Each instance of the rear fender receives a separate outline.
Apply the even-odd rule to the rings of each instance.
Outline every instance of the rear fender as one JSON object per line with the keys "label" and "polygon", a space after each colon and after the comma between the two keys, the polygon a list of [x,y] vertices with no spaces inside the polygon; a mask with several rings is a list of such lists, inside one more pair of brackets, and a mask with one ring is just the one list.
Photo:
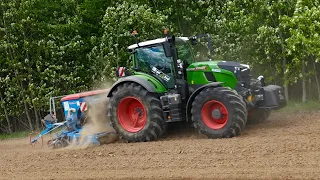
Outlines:
{"label": "rear fender", "polygon": [[187,121],[191,121],[191,113],[192,103],[197,95],[203,90],[206,88],[211,87],[221,87],[221,84],[223,84],[223,82],[213,82],[202,86],[194,91],[189,98],[187,102],[186,111],[186,113]]}
{"label": "rear fender", "polygon": [[114,83],[109,92],[107,96],[107,97],[111,97],[112,94],[115,89],[122,84],[129,82],[133,82],[139,84],[145,88],[148,91],[152,93],[156,93],[157,91],[157,89],[148,81],[140,77],[134,76],[127,76],[129,77],[124,77],[119,79],[118,81]]}

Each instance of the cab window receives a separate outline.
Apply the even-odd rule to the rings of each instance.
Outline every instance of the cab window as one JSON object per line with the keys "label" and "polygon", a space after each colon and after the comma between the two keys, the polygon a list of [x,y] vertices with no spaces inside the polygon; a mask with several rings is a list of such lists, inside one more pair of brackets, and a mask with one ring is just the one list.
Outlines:
{"label": "cab window", "polygon": [[136,61],[136,65],[137,65],[140,71],[148,74],[152,74],[162,80],[168,88],[170,88],[174,87],[173,75],[172,68],[172,61],[170,57],[166,57],[165,54],[164,50],[162,45],[157,45],[155,46],[149,47],[145,47],[136,49],[135,57]]}

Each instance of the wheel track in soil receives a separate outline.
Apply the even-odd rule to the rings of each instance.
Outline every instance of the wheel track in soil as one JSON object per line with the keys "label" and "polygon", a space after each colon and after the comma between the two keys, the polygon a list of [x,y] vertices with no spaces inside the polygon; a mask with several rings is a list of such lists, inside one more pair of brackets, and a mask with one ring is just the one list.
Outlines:
{"label": "wheel track in soil", "polygon": [[319,139],[320,125],[320,111],[314,112],[298,112],[289,114],[285,113],[274,112],[268,121],[258,125],[248,125],[241,136],[229,139],[207,139],[199,135],[193,128],[183,127],[176,127],[170,128],[168,136],[155,142],[135,143],[124,143],[118,142],[93,148],[78,150],[53,150],[45,147],[41,148],[33,148],[29,145],[27,138],[12,140],[0,141],[0,179],[129,179],[320,179],[320,143]]}

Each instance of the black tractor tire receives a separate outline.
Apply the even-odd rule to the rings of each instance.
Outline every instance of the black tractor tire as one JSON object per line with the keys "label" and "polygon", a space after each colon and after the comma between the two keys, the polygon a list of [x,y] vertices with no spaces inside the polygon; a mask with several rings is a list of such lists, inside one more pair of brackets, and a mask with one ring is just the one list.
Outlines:
{"label": "black tractor tire", "polygon": [[263,109],[256,108],[252,109],[249,113],[248,111],[248,117],[247,124],[258,124],[263,122],[267,120],[269,117],[271,113],[271,110],[267,109]]}
{"label": "black tractor tire", "polygon": [[[140,85],[135,83],[127,82],[126,83],[119,85],[116,90],[113,91],[109,101],[108,110],[108,116],[110,119],[111,125],[118,134],[121,139],[127,142],[140,142],[151,141],[155,140],[159,138],[166,132],[167,124],[164,120],[163,115],[164,115],[161,104],[158,94],[150,93]],[[141,126],[137,129],[134,127],[130,127],[130,123],[138,125],[141,121],[145,124]],[[135,116],[138,119],[134,120]]]}
{"label": "black tractor tire", "polygon": [[[192,104],[191,114],[191,118],[195,128],[198,129],[199,133],[213,139],[220,138],[229,138],[237,136],[241,134],[245,127],[247,118],[247,111],[246,106],[241,96],[238,95],[236,91],[226,87],[208,87],[200,92],[195,98]],[[215,112],[219,114],[213,117]],[[205,110],[210,109],[210,112]],[[209,104],[213,102],[213,105]],[[223,122],[220,121],[223,120]]]}

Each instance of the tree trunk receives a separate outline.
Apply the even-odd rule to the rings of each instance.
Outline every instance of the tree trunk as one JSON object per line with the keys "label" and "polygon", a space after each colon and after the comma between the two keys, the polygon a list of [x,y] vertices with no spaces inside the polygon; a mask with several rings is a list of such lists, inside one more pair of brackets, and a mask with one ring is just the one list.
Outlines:
{"label": "tree trunk", "polygon": [[7,133],[9,131],[4,127],[5,128],[1,127],[1,125],[0,123],[0,132]]}
{"label": "tree trunk", "polygon": [[306,101],[306,84],[305,69],[305,65],[303,60],[302,63],[302,76],[303,74],[302,81],[302,103],[305,103]]}
{"label": "tree trunk", "polygon": [[[284,88],[285,98],[288,103],[289,99],[289,95],[288,90],[289,92],[288,88],[289,89],[287,84],[285,82],[284,84]],[[285,61],[287,61],[285,56],[283,56],[284,60],[283,58],[282,64],[284,75],[285,80],[284,78],[285,81],[286,79],[286,74],[285,76],[286,66],[287,62]]]}
{"label": "tree trunk", "polygon": [[32,132],[34,129],[32,123],[32,121],[29,114],[28,106],[25,100],[24,101],[24,105],[25,111],[27,118],[29,126],[29,128]]}
{"label": "tree trunk", "polygon": [[[22,101],[23,100],[24,107],[28,122],[29,126],[29,128],[32,132],[34,129],[32,123],[32,122],[29,112],[28,105],[24,97],[25,96],[21,96],[23,97]],[[22,83],[22,82],[20,79],[20,87],[22,91],[23,94],[27,94],[24,92],[25,90]]]}
{"label": "tree trunk", "polygon": [[316,64],[314,60],[313,63],[313,67],[315,71],[315,79],[317,87],[318,97],[319,102],[320,100],[320,86],[317,72],[316,68]]}
{"label": "tree trunk", "polygon": [[[285,37],[284,39],[282,31],[279,31],[279,35],[281,39],[281,54],[283,59],[282,62],[283,73],[284,77],[283,75],[285,81],[286,81],[286,73],[285,75],[286,70],[287,62],[286,54],[284,45],[285,43]],[[289,101],[289,95],[288,90],[289,92],[288,84],[286,84],[286,82],[284,84],[284,89],[285,97],[286,101]],[[282,15],[280,9],[278,9],[278,16],[280,17]]]}
{"label": "tree trunk", "polygon": [[288,85],[285,85],[284,88],[285,98],[288,103],[289,100],[289,90]]}
{"label": "tree trunk", "polygon": [[[18,125],[19,123],[19,128],[16,130],[26,129],[24,128],[29,128],[28,124],[24,123],[21,119],[17,118],[15,119],[19,122]],[[26,126],[23,128],[21,128],[21,124],[22,125]]]}
{"label": "tree trunk", "polygon": [[35,124],[36,126],[36,130],[39,130],[40,124],[39,115],[38,117],[38,112],[35,106],[33,104],[34,110],[34,115],[36,120]]}
{"label": "tree trunk", "polygon": [[[35,130],[34,129],[32,125],[32,121],[30,117],[29,112],[27,108],[27,104],[24,100],[26,114],[28,119],[29,125],[31,130]],[[38,117],[36,111],[36,109],[34,108],[36,121],[35,124],[37,128],[38,126]],[[27,49],[25,49],[26,53],[26,57],[30,62],[30,59],[29,54]],[[25,32],[23,29],[23,34],[25,41],[27,40],[26,37]],[[24,91],[24,88],[21,81],[20,80],[21,84],[21,87]]]}
{"label": "tree trunk", "polygon": [[307,93],[309,98],[312,98],[313,97],[312,86],[311,78],[308,78],[308,84]]}
{"label": "tree trunk", "polygon": [[15,133],[17,130],[17,120],[15,118],[11,118],[13,122],[14,130]]}
{"label": "tree trunk", "polygon": [[5,116],[7,122],[9,133],[12,133],[11,124],[8,114],[6,108],[4,100],[1,93],[0,94],[0,98],[3,110],[4,110]]}
{"label": "tree trunk", "polygon": [[[5,33],[7,42],[10,43],[10,39],[9,38],[10,36],[8,30],[7,31],[6,21],[3,15],[2,18],[2,19]],[[11,59],[14,59],[15,57],[15,52],[13,47],[11,45],[10,48],[7,50],[6,50],[10,56]],[[15,132],[17,129],[17,123],[15,120]],[[2,5],[2,12],[4,15],[5,11]],[[17,73],[15,70],[15,75],[17,75]]]}
{"label": "tree trunk", "polygon": [[41,119],[45,116],[42,116],[40,109],[38,112],[38,116],[40,120],[39,119],[40,126],[38,127],[43,128],[44,127],[43,122],[42,124]]}

